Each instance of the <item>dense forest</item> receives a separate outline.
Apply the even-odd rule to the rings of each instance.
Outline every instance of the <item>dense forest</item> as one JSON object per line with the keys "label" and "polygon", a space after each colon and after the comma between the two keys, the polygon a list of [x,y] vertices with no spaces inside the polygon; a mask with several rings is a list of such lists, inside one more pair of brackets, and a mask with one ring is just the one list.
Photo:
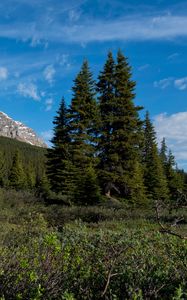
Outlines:
{"label": "dense forest", "polygon": [[54,134],[51,142],[53,147],[46,149],[40,148],[6,138],[0,137],[0,300],[78,300],[86,299],[125,300],[163,299],[181,300],[187,298],[187,238],[186,234],[187,226],[186,200],[187,186],[186,173],[178,168],[174,157],[165,139],[158,145],[155,130],[148,111],[143,119],[139,117],[143,107],[135,104],[135,83],[132,78],[132,71],[127,58],[119,50],[116,60],[110,51],[96,82],[86,60],[82,66],[74,81],[71,103],[68,107],[63,97],[60,104],[54,120]]}
{"label": "dense forest", "polygon": [[0,187],[20,189],[24,190],[31,189],[31,190],[37,187],[40,183],[44,175],[45,171],[45,165],[46,157],[45,159],[46,149],[39,147],[29,145],[29,144],[12,139],[4,137],[0,137]]}
{"label": "dense forest", "polygon": [[134,104],[135,93],[135,83],[132,79],[131,68],[126,57],[119,50],[116,61],[110,51],[103,68],[98,77],[98,82],[94,81],[87,61],[84,61],[80,71],[76,77],[72,88],[73,94],[70,106],[66,107],[65,100],[62,99],[58,113],[54,120],[54,136],[52,140],[53,147],[47,151],[47,168],[46,172],[51,190],[62,195],[62,199],[67,203],[87,205],[92,205],[102,201],[102,197],[115,198],[121,201],[126,200],[134,204],[142,205],[155,200],[161,200],[166,203],[169,201],[173,203],[179,199],[181,194],[185,194],[185,173],[177,168],[175,160],[164,139],[159,148],[156,139],[156,134],[147,111],[144,119],[142,121],[138,113],[144,108]]}

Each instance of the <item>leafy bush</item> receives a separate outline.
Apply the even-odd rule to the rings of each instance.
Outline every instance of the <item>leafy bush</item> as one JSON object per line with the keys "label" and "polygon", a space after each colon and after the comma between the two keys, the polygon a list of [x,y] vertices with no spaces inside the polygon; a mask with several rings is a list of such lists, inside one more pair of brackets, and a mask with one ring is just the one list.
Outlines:
{"label": "leafy bush", "polygon": [[8,247],[3,247],[1,254],[0,276],[1,296],[7,299],[127,299],[173,299],[181,299],[177,295],[186,293],[187,289],[187,273],[186,269],[187,259],[187,242],[173,237],[166,237],[149,229],[129,229],[121,228],[121,231],[101,230],[93,231],[81,223],[76,222],[64,227],[61,233],[56,232],[42,233],[38,236],[28,240],[22,244],[17,245],[15,240],[15,244]]}

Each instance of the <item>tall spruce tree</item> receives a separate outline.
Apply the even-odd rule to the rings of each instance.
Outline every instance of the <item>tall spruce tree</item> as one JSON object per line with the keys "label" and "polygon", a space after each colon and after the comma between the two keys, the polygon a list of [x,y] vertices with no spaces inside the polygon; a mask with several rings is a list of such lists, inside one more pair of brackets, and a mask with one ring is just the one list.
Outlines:
{"label": "tall spruce tree", "polygon": [[147,190],[148,195],[151,199],[156,200],[164,200],[164,201],[168,200],[169,194],[166,177],[164,173],[163,165],[160,157],[158,151],[156,140],[156,134],[153,126],[150,119],[149,114],[147,111],[146,114],[144,128],[144,149],[143,153],[144,175],[144,180]]}
{"label": "tall spruce tree", "polygon": [[[81,69],[74,81],[73,92],[73,97],[69,109],[66,109],[64,100],[62,100],[58,113],[54,121],[54,136],[52,140],[53,148],[48,150],[47,174],[53,191],[60,192],[67,197],[69,201],[73,201],[79,203],[84,201],[89,202],[88,197],[93,197],[93,195],[88,195],[88,188],[85,183],[88,182],[89,168],[90,162],[94,167],[96,163],[95,151],[97,128],[97,117],[98,113],[97,104],[95,98],[95,84],[92,78],[92,75],[89,69],[88,62],[84,61]],[[93,192],[95,188],[96,181],[90,179],[89,186],[89,190]],[[93,175],[91,179],[95,179]],[[91,184],[93,184],[93,188],[91,188]]]}
{"label": "tall spruce tree", "polygon": [[[71,139],[70,155],[72,164],[76,170],[74,173],[74,190],[75,202],[84,204],[83,203],[87,204],[93,201],[90,199],[96,198],[95,192],[96,188],[97,181],[92,180],[88,183],[89,172],[91,175],[89,165],[90,166],[91,164],[93,169],[97,163],[96,152],[97,132],[98,134],[97,126],[99,120],[98,117],[99,116],[97,103],[95,97],[95,83],[92,77],[92,74],[89,69],[88,62],[84,61],[80,71],[76,77],[74,81],[73,92],[73,96],[70,107],[68,111],[69,128],[69,132]],[[89,188],[85,185],[87,181]],[[94,179],[94,176],[91,177]]]}
{"label": "tall spruce tree", "polygon": [[88,63],[85,59],[82,66],[80,71],[76,77],[74,81],[73,92],[73,96],[70,107],[68,111],[69,127],[69,131],[71,138],[71,157],[73,162],[76,166],[81,168],[86,167],[90,164],[90,162],[94,163],[95,146],[96,130],[96,126],[98,115],[98,110],[96,101],[95,96],[95,83],[92,77],[92,73],[90,72]]}
{"label": "tall spruce tree", "polygon": [[99,161],[98,170],[100,182],[106,193],[110,195],[110,190],[116,182],[118,177],[117,173],[115,170],[115,166],[116,162],[117,154],[115,159],[115,153],[112,140],[113,136],[113,126],[115,107],[115,62],[113,56],[111,52],[109,52],[106,62],[103,69],[98,78],[97,89],[99,93],[99,104],[101,121],[100,124],[100,132],[98,145]]}
{"label": "tall spruce tree", "polygon": [[48,149],[47,158],[47,176],[49,180],[50,184],[52,190],[56,192],[65,193],[66,191],[67,169],[69,170],[70,160],[69,150],[70,140],[68,122],[67,115],[67,111],[64,98],[62,98],[59,109],[55,117],[53,122],[54,126],[54,135],[51,141],[52,143],[52,148]]}
{"label": "tall spruce tree", "polygon": [[166,174],[166,170],[168,162],[167,151],[167,147],[165,138],[163,138],[161,142],[161,146],[159,154],[160,154],[161,162],[162,162],[165,174]]}
{"label": "tall spruce tree", "polygon": [[23,167],[22,162],[21,160],[19,151],[16,151],[14,156],[13,157],[12,166],[10,170],[9,179],[9,186],[17,190],[20,190],[25,188],[26,186],[26,176]]}
{"label": "tall spruce tree", "polygon": [[142,107],[135,106],[133,101],[135,96],[134,90],[135,88],[135,82],[130,78],[132,77],[131,68],[128,63],[127,59],[119,50],[117,57],[117,63],[116,65],[110,52],[109,54],[103,70],[100,74],[99,81],[97,85],[99,94],[99,99],[101,114],[101,128],[99,148],[100,162],[102,177],[102,183],[105,188],[105,194],[110,195],[112,188],[117,191],[123,196],[130,197],[134,186],[133,178],[136,171],[136,164],[139,160],[139,145],[142,137],[140,131],[142,123],[140,120],[138,112]]}

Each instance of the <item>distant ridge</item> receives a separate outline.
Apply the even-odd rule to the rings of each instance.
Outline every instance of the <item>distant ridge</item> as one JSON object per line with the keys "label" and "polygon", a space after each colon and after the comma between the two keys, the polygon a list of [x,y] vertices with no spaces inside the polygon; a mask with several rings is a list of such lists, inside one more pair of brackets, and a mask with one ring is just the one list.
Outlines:
{"label": "distant ridge", "polygon": [[47,146],[43,140],[37,136],[37,134],[30,128],[26,126],[22,123],[18,121],[16,121],[9,117],[6,113],[2,112],[0,112],[0,136],[2,136],[18,140],[29,144],[32,145],[40,147],[44,147],[46,148]]}

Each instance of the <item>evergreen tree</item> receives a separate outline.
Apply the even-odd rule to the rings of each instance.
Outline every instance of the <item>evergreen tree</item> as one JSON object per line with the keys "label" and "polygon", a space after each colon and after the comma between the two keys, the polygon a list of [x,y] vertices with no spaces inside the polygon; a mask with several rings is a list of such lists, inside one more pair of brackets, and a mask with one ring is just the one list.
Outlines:
{"label": "evergreen tree", "polygon": [[57,117],[56,115],[53,122],[54,126],[54,135],[51,141],[52,143],[52,148],[48,149],[47,158],[47,174],[50,184],[52,190],[56,192],[61,192],[62,194],[65,187],[64,185],[66,174],[66,170],[68,166],[69,160],[69,148],[70,140],[68,123],[67,116],[67,110],[65,104],[64,97],[61,101],[59,109],[57,112]]}
{"label": "evergreen tree", "polygon": [[5,156],[4,154],[1,150],[0,152],[0,187],[4,187],[6,182],[6,171]]}
{"label": "evergreen tree", "polygon": [[131,199],[132,203],[139,206],[148,204],[148,200],[147,198],[145,184],[144,186],[143,172],[141,164],[137,161],[135,163],[134,172],[131,185],[133,188],[131,191]]}
{"label": "evergreen tree", "polygon": [[100,130],[98,147],[99,159],[99,163],[98,167],[99,171],[99,178],[102,186],[105,190],[105,192],[110,194],[110,189],[116,182],[118,177],[115,168],[116,162],[114,158],[118,159],[117,154],[115,158],[115,155],[112,139],[113,139],[113,126],[115,107],[115,62],[113,56],[111,52],[109,52],[106,62],[103,69],[98,78],[97,89],[99,93],[99,104],[101,121],[100,124]]}
{"label": "evergreen tree", "polygon": [[87,205],[93,205],[98,203],[101,199],[101,195],[99,186],[95,170],[91,164],[90,165],[90,166],[86,168],[84,174],[80,176],[79,177],[78,184],[75,191],[75,195],[76,201],[78,204]]}
{"label": "evergreen tree", "polygon": [[99,146],[100,164],[102,183],[105,188],[105,192],[109,195],[112,188],[119,192],[123,196],[130,197],[133,189],[132,180],[135,170],[135,166],[139,159],[139,151],[140,141],[142,137],[140,133],[142,124],[139,117],[138,112],[142,107],[135,106],[133,102],[135,96],[134,91],[135,87],[135,83],[132,79],[131,68],[123,54],[119,50],[117,57],[117,64],[115,64],[111,52],[109,54],[103,70],[99,77],[98,87],[100,108],[101,112],[101,130]]}
{"label": "evergreen tree", "polygon": [[[90,201],[92,202],[91,198],[88,200],[89,197],[93,197],[93,195],[88,195],[88,188],[85,183],[87,179],[85,177],[88,172],[91,163],[94,167],[97,163],[96,152],[97,132],[98,133],[97,125],[99,121],[99,117],[97,104],[95,98],[95,83],[93,79],[92,80],[92,75],[89,69],[88,62],[84,61],[80,71],[76,77],[74,81],[72,102],[68,111],[69,128],[69,132],[71,140],[70,149],[70,158],[72,167],[69,171],[67,175],[66,185],[68,186],[73,184],[74,188],[74,201],[79,203],[82,202],[86,204]],[[95,188],[96,180],[95,182],[90,179],[89,185],[91,190],[91,182],[93,185],[93,189]]]}
{"label": "evergreen tree", "polygon": [[26,177],[27,184],[26,184],[29,190],[30,189],[32,190],[36,185],[36,176],[34,168],[32,164],[30,164],[32,163],[28,164],[27,168]]}
{"label": "evergreen tree", "polygon": [[165,138],[163,138],[161,142],[160,156],[161,160],[162,163],[164,168],[164,172],[166,172],[167,165],[168,163],[167,151],[167,147]]}
{"label": "evergreen tree", "polygon": [[143,157],[142,159],[144,164],[147,165],[151,164],[152,154],[153,145],[156,145],[156,134],[153,126],[150,119],[149,112],[147,111],[145,116],[144,129],[144,142],[143,153]]}
{"label": "evergreen tree", "polygon": [[167,161],[165,168],[165,171],[168,184],[168,188],[169,188],[171,204],[176,204],[176,201],[178,201],[178,197],[183,193],[184,185],[184,179],[182,175],[176,168],[175,158],[174,157],[170,149],[168,154]]}
{"label": "evergreen tree", "polygon": [[71,158],[76,167],[82,168],[87,167],[91,162],[93,163],[95,159],[95,144],[96,126],[98,115],[98,111],[97,104],[95,98],[95,83],[92,77],[92,75],[89,69],[88,62],[84,61],[80,71],[76,77],[74,81],[72,102],[68,111],[69,126],[69,130],[71,138]]}
{"label": "evergreen tree", "polygon": [[148,195],[151,199],[156,200],[167,200],[169,195],[167,194],[169,193],[166,178],[164,172],[163,166],[158,152],[156,140],[156,135],[154,129],[154,128],[149,117],[149,113],[147,111],[146,114],[144,129],[144,149],[143,153],[144,175],[144,180]]}
{"label": "evergreen tree", "polygon": [[17,150],[13,158],[12,166],[10,170],[9,179],[9,186],[17,190],[24,189],[26,185],[26,177],[25,173],[23,169],[22,163],[20,157],[20,155],[18,151]]}
{"label": "evergreen tree", "polygon": [[184,185],[184,176],[183,178],[181,171],[180,173],[176,167],[176,164],[175,159],[170,149],[168,153],[167,152],[167,147],[166,142],[164,137],[161,143],[160,156],[163,165],[164,171],[166,177],[169,190],[169,193],[171,205],[176,204],[179,199],[183,193]]}

